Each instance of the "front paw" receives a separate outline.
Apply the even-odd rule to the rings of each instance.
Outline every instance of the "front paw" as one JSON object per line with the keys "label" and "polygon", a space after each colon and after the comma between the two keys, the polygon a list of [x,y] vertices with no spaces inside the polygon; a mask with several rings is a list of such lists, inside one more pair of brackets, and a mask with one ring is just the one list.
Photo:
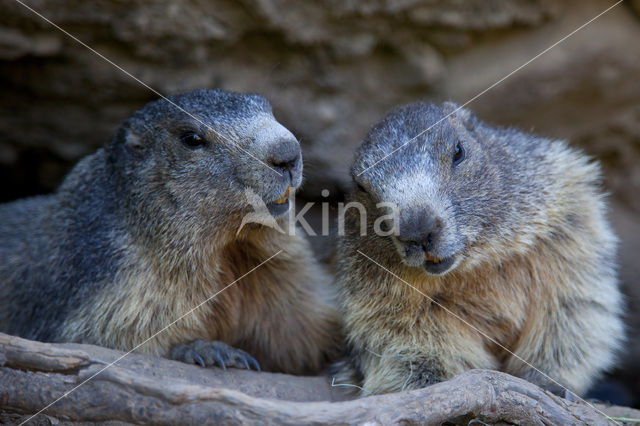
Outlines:
{"label": "front paw", "polygon": [[216,341],[212,342],[208,342],[201,340],[197,340],[192,343],[184,345],[183,344],[177,345],[171,350],[170,357],[172,359],[192,364],[198,364],[204,367],[216,365],[224,369],[228,367],[241,368],[245,368],[249,370],[253,367],[255,370],[260,371],[259,364],[252,356],[241,350],[232,347],[222,342]]}
{"label": "front paw", "polygon": [[440,382],[446,380],[446,374],[442,366],[441,362],[436,359],[430,359],[426,361],[413,362],[411,361],[405,363],[404,369],[406,376],[402,386],[402,390],[415,389],[423,388]]}

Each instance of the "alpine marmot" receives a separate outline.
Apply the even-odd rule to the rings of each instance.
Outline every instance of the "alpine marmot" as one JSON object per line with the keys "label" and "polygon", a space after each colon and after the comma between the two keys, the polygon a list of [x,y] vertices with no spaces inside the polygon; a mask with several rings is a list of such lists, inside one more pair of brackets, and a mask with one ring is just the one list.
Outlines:
{"label": "alpine marmot", "polygon": [[[338,283],[345,318],[349,354],[342,367],[340,379],[376,393],[423,387],[474,368],[498,369],[552,390],[565,387],[578,394],[584,393],[596,377],[614,364],[614,353],[623,340],[622,303],[616,275],[616,239],[606,218],[607,206],[600,187],[600,166],[563,142],[484,124],[468,111],[451,104],[416,103],[395,109],[370,131],[358,149],[352,171],[354,183],[352,201],[362,203],[366,219],[357,208],[346,209],[345,232],[339,244]],[[366,226],[361,233],[360,217]]]}
{"label": "alpine marmot", "polygon": [[213,90],[201,90],[149,103],[123,123],[110,143],[76,164],[55,194],[16,201],[0,206],[0,331],[44,341],[89,343],[129,351],[204,301],[211,299],[141,346],[138,351],[205,365],[248,367],[257,361],[264,370],[292,373],[317,372],[336,350],[336,313],[332,307],[329,276],[317,264],[304,237],[282,233],[272,227],[241,221],[254,210],[247,195],[252,193],[284,229],[287,225],[290,195],[302,182],[301,150],[295,137],[273,117],[269,103],[260,96]]}

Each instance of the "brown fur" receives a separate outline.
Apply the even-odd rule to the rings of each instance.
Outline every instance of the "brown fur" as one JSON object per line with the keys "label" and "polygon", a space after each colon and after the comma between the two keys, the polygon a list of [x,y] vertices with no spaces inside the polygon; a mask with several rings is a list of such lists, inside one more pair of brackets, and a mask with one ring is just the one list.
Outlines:
{"label": "brown fur", "polygon": [[[307,241],[301,237],[285,236],[272,229],[260,227],[244,233],[244,239],[233,239],[193,251],[165,276],[158,273],[165,270],[152,267],[155,259],[139,254],[132,248],[130,269],[120,271],[115,287],[106,288],[92,303],[77,310],[64,324],[63,341],[87,341],[124,350],[132,348],[215,294],[214,298],[177,322],[139,348],[140,352],[166,356],[174,345],[198,339],[223,342],[246,351],[255,357],[263,369],[301,374],[319,371],[336,350],[338,323],[329,289],[330,283],[325,273],[316,263]],[[242,279],[236,280],[280,250],[280,254]]]}

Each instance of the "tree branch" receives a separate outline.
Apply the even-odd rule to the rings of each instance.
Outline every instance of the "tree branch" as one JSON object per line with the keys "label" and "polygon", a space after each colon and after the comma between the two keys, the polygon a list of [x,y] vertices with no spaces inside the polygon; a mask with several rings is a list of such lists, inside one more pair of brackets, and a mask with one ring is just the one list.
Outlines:
{"label": "tree branch", "polygon": [[[332,388],[324,377],[302,377],[237,370],[206,369],[169,360],[132,353],[47,409],[45,413],[50,416],[77,421],[103,421],[114,420],[136,423],[170,424],[257,423],[299,424],[304,423],[331,424],[349,424],[362,422],[440,424],[445,421],[460,422],[476,418],[488,423],[503,422],[522,424],[606,424],[608,419],[589,405],[571,402],[553,395],[525,381],[500,372],[484,370],[472,370],[447,381],[423,389],[351,400],[338,388]],[[31,341],[0,333],[0,409],[29,414],[35,413],[121,356],[121,352],[89,345],[51,344]]]}

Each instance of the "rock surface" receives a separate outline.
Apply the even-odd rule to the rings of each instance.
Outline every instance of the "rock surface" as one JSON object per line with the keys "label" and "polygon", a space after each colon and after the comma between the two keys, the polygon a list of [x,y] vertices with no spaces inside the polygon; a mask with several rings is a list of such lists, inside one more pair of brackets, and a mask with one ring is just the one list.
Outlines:
{"label": "rock surface", "polygon": [[[324,187],[338,198],[348,185],[348,167],[354,148],[370,126],[395,105],[420,99],[468,101],[615,3],[614,0],[561,1],[557,0],[440,1],[430,0],[323,0],[312,2],[286,2],[282,0],[199,0],[140,2],[117,0],[23,0],[29,6],[164,95],[206,86],[261,93],[271,100],[277,117],[302,140],[306,166],[305,198],[318,200]],[[640,383],[639,305],[640,187],[640,1],[622,3],[469,104],[481,118],[502,125],[513,125],[552,137],[566,138],[603,162],[615,209],[612,217],[621,238],[621,276],[628,295],[632,338],[624,354],[624,376],[632,383]],[[72,164],[107,141],[121,120],[156,95],[16,1],[0,0],[0,176],[3,180],[2,201],[52,190]]]}

